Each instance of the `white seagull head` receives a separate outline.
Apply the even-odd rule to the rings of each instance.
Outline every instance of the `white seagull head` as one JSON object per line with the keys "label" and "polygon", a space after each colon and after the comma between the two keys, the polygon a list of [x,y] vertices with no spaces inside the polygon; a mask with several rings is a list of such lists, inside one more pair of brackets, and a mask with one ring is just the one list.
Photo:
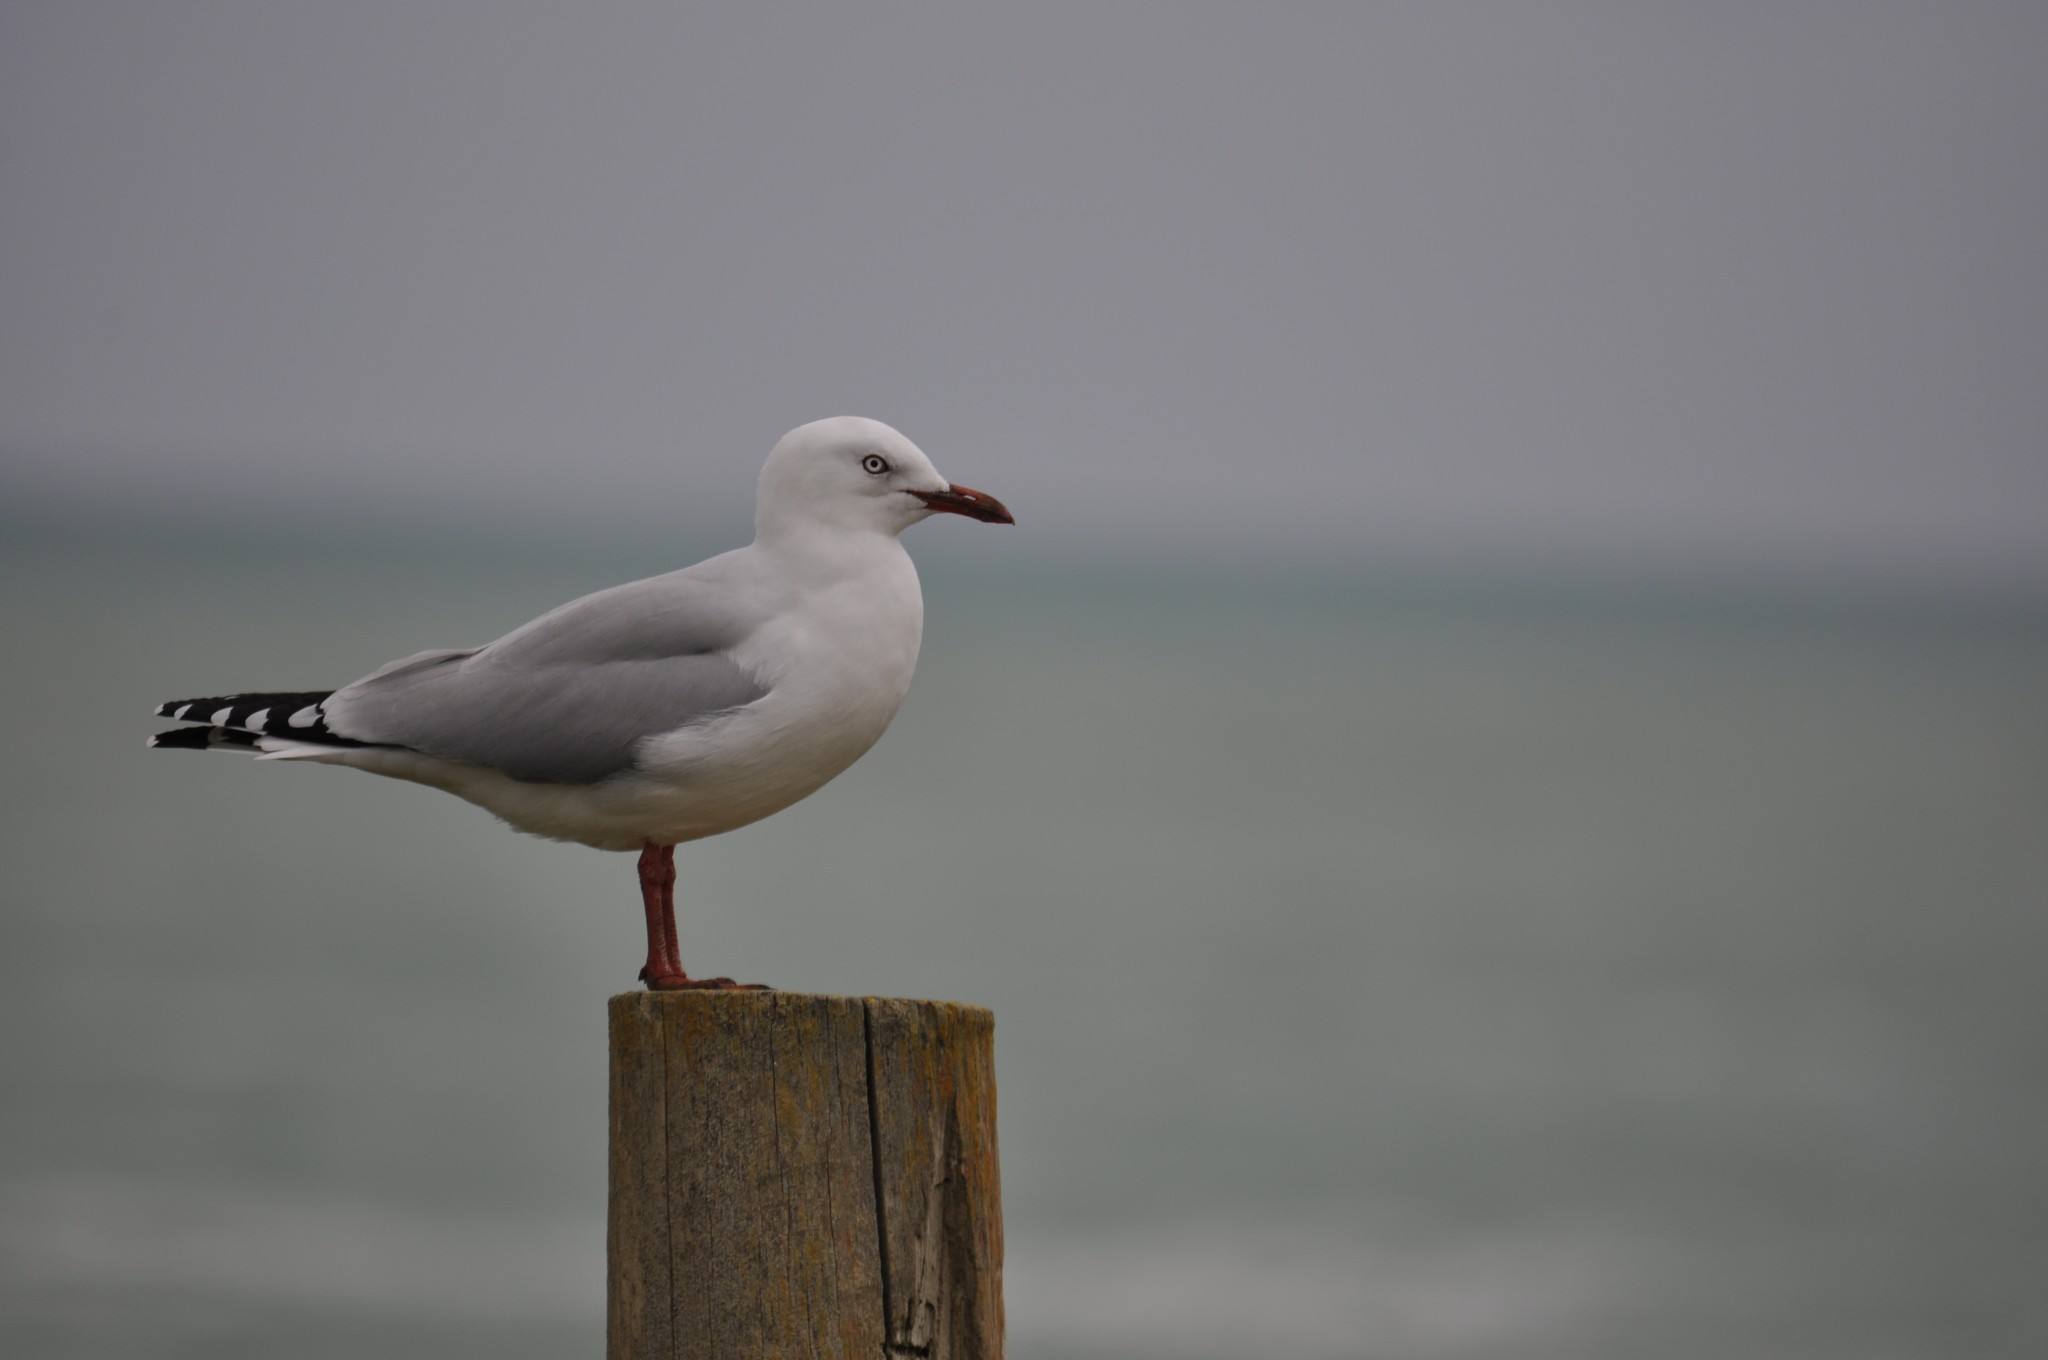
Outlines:
{"label": "white seagull head", "polygon": [[947,481],[914,443],[885,423],[860,417],[842,416],[812,422],[790,431],[774,446],[763,469],[757,495],[757,533],[762,537],[829,527],[894,535],[937,512],[952,512],[988,523],[1015,523],[1009,511],[994,497]]}

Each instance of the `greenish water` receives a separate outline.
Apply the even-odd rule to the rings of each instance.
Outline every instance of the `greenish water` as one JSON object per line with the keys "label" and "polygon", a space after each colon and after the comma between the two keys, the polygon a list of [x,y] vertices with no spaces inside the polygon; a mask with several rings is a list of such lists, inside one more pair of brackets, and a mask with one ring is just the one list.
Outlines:
{"label": "greenish water", "polygon": [[[2021,1357],[2048,1353],[2048,1172],[2048,632],[2039,615],[1727,606],[1657,597],[1370,590],[1273,571],[1239,587],[1114,575],[990,581],[926,553],[927,651],[909,703],[881,747],[821,795],[766,823],[678,854],[686,960],[787,988],[965,998],[996,1009],[1013,1351],[1020,1360],[1162,1357]],[[452,798],[347,772],[143,750],[154,702],[195,692],[333,684],[420,647],[479,642],[574,594],[699,555],[532,560],[237,541],[108,545],[15,536],[4,549],[6,817],[0,819],[0,1353],[23,1356],[560,1356],[601,1350],[605,995],[632,984],[641,929],[628,859],[517,838]]]}

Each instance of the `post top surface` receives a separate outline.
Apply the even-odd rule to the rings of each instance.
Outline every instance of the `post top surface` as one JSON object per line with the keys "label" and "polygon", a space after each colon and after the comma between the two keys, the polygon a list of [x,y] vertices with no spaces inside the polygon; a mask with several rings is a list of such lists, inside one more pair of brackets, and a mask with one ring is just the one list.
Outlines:
{"label": "post top surface", "polygon": [[644,1007],[650,1009],[696,1008],[709,1009],[773,1008],[777,1006],[859,1005],[889,1008],[933,1008],[965,1019],[993,1023],[993,1014],[988,1008],[958,1001],[783,991],[700,990],[652,991],[638,989],[612,995],[609,1007]]}

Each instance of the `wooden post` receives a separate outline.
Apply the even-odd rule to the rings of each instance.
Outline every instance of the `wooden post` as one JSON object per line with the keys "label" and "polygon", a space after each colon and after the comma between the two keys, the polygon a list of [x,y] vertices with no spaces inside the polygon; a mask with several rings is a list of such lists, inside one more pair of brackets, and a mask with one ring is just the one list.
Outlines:
{"label": "wooden post", "polygon": [[1002,1250],[990,1012],[956,1003],[782,993],[688,992],[618,994],[609,1003],[611,1053],[608,1360],[725,1360],[740,1356],[999,1360],[1003,1353]]}

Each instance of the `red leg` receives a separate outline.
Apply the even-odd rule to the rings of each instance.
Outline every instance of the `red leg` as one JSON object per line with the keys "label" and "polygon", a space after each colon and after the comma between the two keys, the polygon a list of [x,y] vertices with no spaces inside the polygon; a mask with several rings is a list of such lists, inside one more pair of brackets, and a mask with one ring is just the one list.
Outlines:
{"label": "red leg", "polygon": [[[647,933],[647,958],[639,976],[651,988],[659,988],[668,980],[682,978],[682,972],[672,943],[674,928],[672,906],[672,848],[649,843],[644,846],[639,859],[638,869]],[[668,866],[666,876],[663,869],[666,857]]]}
{"label": "red leg", "polygon": [[648,958],[639,975],[650,990],[713,989],[769,990],[758,984],[737,984],[731,978],[690,979],[680,965],[674,909],[674,846],[649,843],[643,847],[638,867],[646,924]]}
{"label": "red leg", "polygon": [[682,974],[677,925],[674,910],[674,891],[676,876],[673,845],[659,846],[660,886],[661,890],[662,926],[667,959],[678,975]]}

